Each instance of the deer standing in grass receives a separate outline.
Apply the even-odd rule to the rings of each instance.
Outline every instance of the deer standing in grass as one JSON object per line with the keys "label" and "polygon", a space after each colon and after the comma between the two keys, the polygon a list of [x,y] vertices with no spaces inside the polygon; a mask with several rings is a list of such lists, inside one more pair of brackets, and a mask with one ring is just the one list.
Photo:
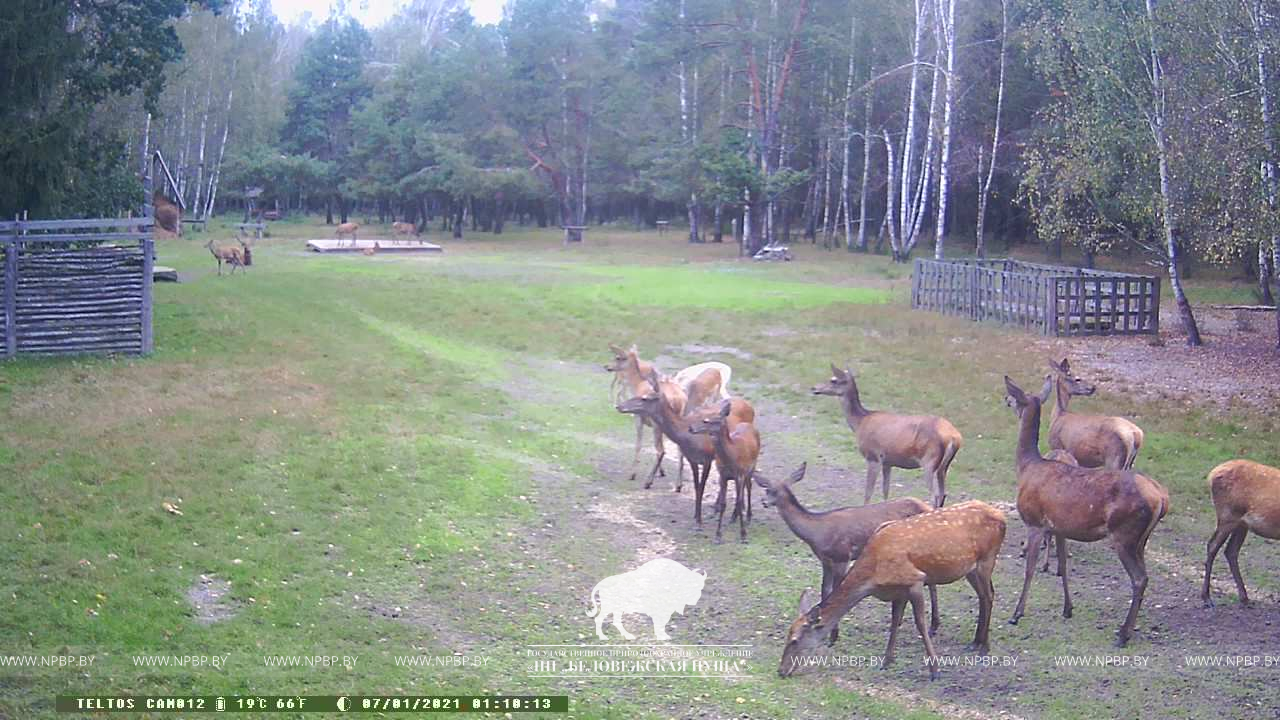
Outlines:
{"label": "deer standing in grass", "polygon": [[[713,411],[709,408],[700,409],[689,415],[682,415],[675,406],[664,398],[680,393],[679,387],[672,381],[660,379],[654,370],[648,377],[648,387],[634,397],[619,404],[616,409],[621,413],[642,415],[653,421],[664,435],[676,443],[692,470],[695,490],[695,520],[700,527],[702,520],[702,502],[707,478],[715,457],[714,443],[709,435],[689,433],[688,427]],[[729,422],[735,427],[740,423],[754,421],[754,411],[750,404],[738,398],[732,398]],[[656,463],[650,474],[650,484],[659,467]]]}
{"label": "deer standing in grass", "polygon": [[716,537],[718,543],[721,539],[721,529],[726,502],[728,479],[733,477],[735,490],[735,508],[730,520],[738,519],[740,526],[740,541],[747,542],[746,524],[751,518],[751,487],[761,447],[760,436],[752,421],[734,422],[731,416],[733,408],[733,400],[723,400],[717,413],[702,415],[700,425],[694,424],[687,429],[693,434],[703,434],[711,436],[715,450],[715,458],[720,471],[719,495],[715,508],[718,513]]}
{"label": "deer standing in grass", "polygon": [[923,469],[934,507],[942,507],[946,497],[945,482],[949,467],[963,443],[962,436],[950,422],[941,417],[926,415],[906,415],[868,410],[862,405],[852,370],[841,370],[832,364],[832,378],[828,382],[811,388],[813,394],[839,397],[848,424],[855,434],[860,452],[867,461],[867,469],[864,504],[870,503],[877,473],[882,475],[884,499],[888,499],[891,468]]}
{"label": "deer standing in grass", "polygon": [[1038,444],[1042,403],[1047,399],[1048,387],[1039,395],[1029,395],[1005,376],[1006,402],[1014,411],[1020,423],[1016,454],[1018,487],[1017,508],[1028,530],[1024,584],[1010,624],[1016,624],[1024,614],[1026,600],[1043,538],[1048,533],[1057,541],[1058,560],[1064,595],[1063,618],[1072,617],[1072,605],[1068,588],[1067,540],[1090,542],[1109,539],[1131,580],[1132,595],[1129,611],[1117,634],[1117,646],[1124,647],[1130,639],[1148,583],[1145,561],[1145,548],[1157,524],[1169,511],[1169,496],[1165,488],[1153,479],[1129,470],[1087,468],[1046,460],[1040,455]]}
{"label": "deer standing in grass", "polygon": [[785,678],[795,672],[823,639],[830,636],[842,617],[869,595],[891,603],[891,617],[884,666],[893,664],[897,631],[908,601],[927,656],[932,680],[938,676],[937,655],[924,618],[924,586],[948,584],[964,577],[979,596],[976,634],[968,649],[989,654],[989,633],[994,597],[992,574],[1007,530],[1003,512],[981,501],[971,501],[885,523],[876,530],[842,581],[828,596],[817,603],[810,590],[801,596],[799,617],[791,624],[778,673]]}
{"label": "deer standing in grass", "polygon": [[[728,398],[728,385],[732,370],[729,366],[718,362],[707,362],[688,367],[676,374],[675,382],[685,394],[685,398],[677,408],[678,414],[683,415],[686,409],[698,408],[709,402]],[[611,344],[610,349],[614,356],[613,361],[604,366],[605,370],[614,373],[611,383],[611,399],[616,405],[631,397],[642,394],[647,388],[649,374],[657,370],[651,363],[641,360],[634,345],[628,351]],[[653,427],[655,448],[659,456],[658,473],[666,476],[660,464],[665,452],[661,432],[653,422],[644,416],[638,414],[636,424],[636,439],[632,473],[629,480],[634,481],[637,474],[636,465],[639,461],[642,447],[644,426]],[[678,458],[676,491],[682,490],[683,478],[683,460]],[[653,476],[652,472],[645,488],[651,487]]]}
{"label": "deer standing in grass", "polygon": [[1280,539],[1280,469],[1247,460],[1238,459],[1225,462],[1215,467],[1207,476],[1217,517],[1217,527],[1208,542],[1204,581],[1201,598],[1206,607],[1211,607],[1210,581],[1214,559],[1225,542],[1226,546],[1225,554],[1238,591],[1240,604],[1248,607],[1250,603],[1238,562],[1239,552],[1250,531],[1267,539]]}
{"label": "deer standing in grass", "polygon": [[352,246],[354,246],[358,230],[360,225],[354,222],[345,222],[336,226],[335,232],[337,239],[341,240],[346,235],[350,235]]}
{"label": "deer standing in grass", "polygon": [[411,237],[417,235],[417,228],[413,223],[403,222],[393,222],[392,227],[393,236],[398,236],[402,235]]}
{"label": "deer standing in grass", "polygon": [[[792,491],[792,486],[804,478],[807,468],[806,462],[784,480],[767,480],[756,474],[753,480],[765,490],[764,507],[776,506],[781,517],[795,535],[806,543],[822,565],[821,599],[825,599],[843,579],[851,562],[857,559],[870,538],[882,524],[931,511],[932,507],[919,499],[907,497],[876,504],[842,508],[823,512],[811,512],[802,505]],[[935,586],[929,585],[931,608],[930,634],[935,633],[940,624]],[[834,644],[838,638],[838,627],[833,625],[828,644]]]}
{"label": "deer standing in grass", "polygon": [[236,267],[241,268],[242,272],[245,265],[244,256],[242,248],[215,245],[212,238],[203,246],[209,249],[212,254],[218,262],[218,274],[222,276],[222,267],[224,262],[231,266],[230,274],[234,274]]}
{"label": "deer standing in grass", "polygon": [[1060,364],[1050,360],[1049,364],[1056,376],[1056,403],[1052,413],[1049,434],[1049,447],[1069,452],[1081,466],[1130,470],[1144,441],[1144,433],[1135,423],[1120,417],[1071,413],[1068,408],[1071,396],[1092,396],[1096,391],[1096,386],[1086,383],[1082,378],[1072,375],[1068,361],[1065,357]]}

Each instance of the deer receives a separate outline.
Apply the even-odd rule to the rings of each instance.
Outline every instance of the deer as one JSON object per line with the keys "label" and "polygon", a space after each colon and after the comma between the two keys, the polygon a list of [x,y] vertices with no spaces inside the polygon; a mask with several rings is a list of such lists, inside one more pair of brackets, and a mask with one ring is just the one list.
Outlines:
{"label": "deer", "polygon": [[1144,433],[1135,423],[1120,417],[1073,413],[1069,411],[1070,398],[1074,396],[1092,396],[1096,391],[1096,385],[1089,385],[1081,377],[1071,375],[1069,360],[1065,358],[1060,363],[1048,362],[1056,377],[1056,403],[1052,412],[1049,434],[1049,447],[1068,451],[1080,465],[1087,467],[1103,467],[1122,470],[1131,469],[1144,440]]}
{"label": "deer", "polygon": [[1015,457],[1017,474],[1017,509],[1027,528],[1024,584],[1010,624],[1017,624],[1025,612],[1026,600],[1042,541],[1047,533],[1057,542],[1058,572],[1063,582],[1063,618],[1073,617],[1069,590],[1067,541],[1092,542],[1109,539],[1131,581],[1131,600],[1129,610],[1117,633],[1116,645],[1123,648],[1130,640],[1148,583],[1144,549],[1159,522],[1171,508],[1167,490],[1156,480],[1133,471],[1107,468],[1090,468],[1045,460],[1038,448],[1041,407],[1051,390],[1048,381],[1040,394],[1027,394],[1005,375],[1006,403],[1019,419],[1019,432]]}
{"label": "deer", "polygon": [[[732,372],[730,366],[717,362],[706,362],[685,368],[676,374],[675,381],[686,394],[685,403],[689,409],[700,407],[713,400],[727,399],[729,395],[727,388]],[[651,363],[641,360],[634,345],[627,351],[611,343],[609,347],[614,356],[612,362],[604,366],[605,370],[614,373],[611,383],[611,399],[615,405],[629,397],[641,394],[647,385],[647,376],[656,369]],[[659,455],[665,454],[661,433],[645,416],[637,416],[635,452],[633,470],[629,480],[634,481],[636,475],[635,464],[639,462],[644,426],[654,427],[654,443]],[[683,482],[683,462],[678,458],[676,492],[682,491]],[[684,415],[685,405],[677,409],[679,414]],[[658,472],[665,477],[659,460]],[[652,474],[645,488],[651,487]],[[707,374],[706,370],[716,370],[711,374]]]}
{"label": "deer", "polygon": [[248,238],[242,235],[237,236],[237,242],[241,245],[243,256],[243,266],[246,268],[252,265],[252,253],[251,249],[252,243]]}
{"label": "deer", "polygon": [[1236,459],[1219,464],[1207,474],[1218,525],[1208,541],[1204,581],[1201,597],[1205,607],[1214,606],[1209,589],[1213,563],[1222,545],[1226,543],[1225,554],[1238,591],[1240,605],[1248,607],[1250,603],[1238,562],[1240,550],[1250,531],[1264,538],[1280,539],[1280,469],[1243,459]]}
{"label": "deer", "polygon": [[[688,427],[700,419],[699,413],[709,413],[709,409],[696,410],[692,415],[684,415],[665,398],[679,393],[679,387],[673,381],[660,379],[656,371],[651,371],[647,379],[649,385],[635,396],[618,404],[616,409],[622,413],[643,415],[652,421],[664,435],[676,443],[691,468],[694,482],[695,500],[695,521],[700,527],[702,523],[702,504],[706,481],[715,457],[714,443],[709,435],[689,433]],[[754,411],[750,404],[739,398],[731,398],[729,423],[735,427],[740,423],[754,421]],[[650,484],[659,467],[657,462],[650,474]]]}
{"label": "deer", "polygon": [[393,235],[417,236],[417,228],[413,223],[405,222],[393,222],[392,227]]}
{"label": "deer", "polygon": [[733,477],[735,489],[735,508],[730,520],[738,519],[740,526],[740,541],[745,543],[747,539],[746,525],[751,518],[751,489],[761,446],[760,436],[752,421],[731,423],[733,400],[723,400],[718,413],[701,417],[701,424],[690,425],[687,431],[696,435],[703,434],[711,436],[715,451],[715,459],[720,471],[719,496],[715,508],[718,513],[716,540],[721,541],[721,528],[726,503],[728,478]]}
{"label": "deer", "polygon": [[341,240],[344,235],[350,235],[352,246],[354,246],[360,224],[353,222],[345,222],[336,226],[335,232],[337,239]]}
{"label": "deer", "polygon": [[937,656],[924,616],[923,588],[927,585],[945,585],[965,578],[978,595],[978,617],[974,640],[966,649],[985,655],[990,653],[989,633],[995,593],[991,578],[1007,530],[1003,512],[981,501],[968,501],[946,508],[938,509],[883,523],[872,535],[846,575],[829,595],[819,600],[809,589],[801,595],[799,616],[791,623],[778,671],[782,677],[788,677],[805,664],[805,657],[811,655],[824,636],[828,638],[842,617],[866,597],[873,596],[892,605],[884,666],[894,663],[896,638],[907,603],[911,603],[914,620],[928,659],[931,681],[939,676]]}
{"label": "deer", "polygon": [[218,263],[218,274],[222,276],[222,267],[224,262],[231,266],[230,274],[234,274],[235,269],[238,267],[242,269],[246,265],[242,248],[223,246],[215,246],[212,238],[203,246],[208,248]]}
{"label": "deer", "polygon": [[945,483],[948,470],[963,443],[963,438],[953,424],[941,417],[929,415],[906,415],[866,409],[861,402],[855,378],[851,369],[842,370],[831,364],[832,376],[829,382],[812,387],[813,395],[839,396],[847,423],[856,436],[859,450],[868,463],[863,504],[870,503],[877,473],[882,475],[884,500],[888,498],[891,468],[895,467],[909,469],[922,468],[934,507],[942,507],[946,497]]}
{"label": "deer", "polygon": [[[930,505],[921,500],[910,497],[862,506],[840,508],[823,512],[811,512],[802,505],[792,490],[792,486],[804,478],[807,470],[807,463],[803,463],[785,479],[769,480],[756,473],[753,477],[755,483],[765,490],[764,507],[777,507],[779,514],[793,533],[807,544],[822,566],[822,581],[819,598],[825,599],[843,579],[851,562],[859,557],[868,541],[880,526],[886,522],[903,519],[933,510]],[[935,586],[929,585],[931,608],[930,634],[935,634],[940,624]],[[832,626],[828,645],[834,645],[838,637],[838,626]]]}

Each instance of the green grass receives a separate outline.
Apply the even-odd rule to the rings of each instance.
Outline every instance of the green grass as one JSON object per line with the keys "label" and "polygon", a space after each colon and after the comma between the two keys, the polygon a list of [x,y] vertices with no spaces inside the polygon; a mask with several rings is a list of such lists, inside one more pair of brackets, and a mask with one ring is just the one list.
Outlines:
{"label": "green grass", "polygon": [[[887,671],[843,670],[783,681],[773,671],[798,592],[816,581],[816,564],[769,510],[756,507],[750,545],[706,543],[660,483],[647,493],[627,482],[633,427],[605,402],[607,343],[637,343],[645,357],[725,360],[735,367],[734,386],[769,416],[762,468],[775,473],[810,459],[804,499],[819,508],[861,497],[862,466],[834,401],[806,395],[833,361],[856,367],[868,405],[946,414],[967,437],[951,476],[952,497],[1012,501],[1014,420],[1000,400],[1003,373],[1029,383],[1043,374],[1041,352],[1019,333],[905,310],[909,269],[878,258],[802,247],[795,263],[765,265],[735,260],[733,246],[690,246],[649,233],[593,231],[582,248],[563,249],[557,232],[515,229],[498,239],[471,233],[440,256],[318,256],[301,251],[301,240],[331,233],[300,219],[273,225],[247,274],[218,278],[200,235],[160,242],[160,260],[185,274],[181,285],[156,285],[156,354],[142,359],[25,359],[0,366],[0,552],[0,655],[94,654],[89,671],[0,669],[0,717],[50,717],[55,693],[402,694],[493,692],[568,693],[579,718],[694,717],[930,717],[997,707],[1025,717],[1132,716],[1170,692],[1192,698],[1189,713],[1241,714],[1261,678],[1163,672],[1155,679],[1075,671],[1050,678],[1049,655],[1107,651],[1125,583],[1109,551],[1099,545],[1072,550],[1087,579],[1075,582],[1077,618],[1067,624],[1054,614],[1061,595],[1047,578],[1035,583],[1028,616],[1015,631],[1004,625],[1022,571],[1015,556],[1002,559],[997,580],[995,651],[1019,654],[1033,669],[1005,677],[952,668],[932,686],[911,661]],[[584,600],[595,580],[635,565],[635,548],[650,536],[590,515],[600,503],[618,503],[677,542],[677,557],[707,570],[717,589],[677,624],[677,642],[752,642],[750,679],[562,682],[527,677],[524,645],[591,638]],[[1243,412],[1228,415],[1167,403],[1097,397],[1081,406],[1135,416],[1148,433],[1141,467],[1171,488],[1175,510],[1152,543],[1195,568],[1212,523],[1203,476],[1217,461],[1240,454],[1275,463],[1273,419]],[[868,602],[848,616],[837,652],[879,654],[888,608]],[[203,576],[230,583],[231,620],[199,623],[186,594]],[[973,626],[969,589],[944,587],[945,646],[952,651]],[[1251,590],[1263,604],[1280,587],[1263,543],[1253,540],[1242,557]],[[131,655],[230,655],[223,670],[141,669]],[[353,669],[268,669],[262,655],[358,655]],[[409,669],[393,662],[400,655],[449,655],[456,651],[491,658],[486,668]],[[897,494],[922,492],[917,473],[896,471]],[[693,353],[693,343],[738,349],[753,359]],[[1243,291],[1220,283],[1192,287],[1193,299]],[[917,657],[919,645],[907,624],[899,639],[899,657]],[[1152,580],[1162,590],[1196,581],[1164,573]],[[1162,611],[1149,599],[1142,625],[1160,625]],[[1005,555],[1015,555],[1019,538],[1011,531]],[[1143,637],[1136,651],[1161,652]]]}

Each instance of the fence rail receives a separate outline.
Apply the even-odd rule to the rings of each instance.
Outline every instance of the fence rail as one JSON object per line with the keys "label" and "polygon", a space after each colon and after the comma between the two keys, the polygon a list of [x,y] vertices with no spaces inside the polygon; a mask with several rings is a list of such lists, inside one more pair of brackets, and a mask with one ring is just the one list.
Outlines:
{"label": "fence rail", "polygon": [[960,260],[944,261],[916,259],[912,278],[912,307],[983,321],[992,320],[1049,335],[1157,334],[1159,326],[1160,284],[1158,278],[1133,274],[1053,266],[1007,259]]}
{"label": "fence rail", "polygon": [[11,358],[19,354],[148,353],[153,349],[152,316],[152,280],[154,248],[151,217],[128,219],[97,219],[0,222],[0,246],[4,270],[0,286],[3,308],[0,327],[4,340],[2,356]]}

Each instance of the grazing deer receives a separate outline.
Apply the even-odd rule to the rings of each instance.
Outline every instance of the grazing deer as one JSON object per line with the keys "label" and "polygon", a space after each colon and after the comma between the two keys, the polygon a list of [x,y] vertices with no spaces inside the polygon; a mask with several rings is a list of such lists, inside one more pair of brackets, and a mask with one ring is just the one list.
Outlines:
{"label": "grazing deer", "polygon": [[252,242],[243,236],[237,236],[237,242],[241,245],[243,256],[243,264],[246,268],[252,265],[252,252],[251,250]]}
{"label": "grazing deer", "polygon": [[814,395],[839,396],[848,425],[855,433],[860,451],[868,463],[863,504],[869,503],[873,493],[877,472],[883,476],[883,498],[888,499],[891,468],[923,469],[933,505],[941,508],[946,498],[945,481],[949,467],[962,445],[962,436],[950,422],[941,417],[925,415],[902,415],[888,412],[867,410],[861,403],[855,379],[851,369],[841,370],[832,364],[832,377],[828,382],[811,388]]}
{"label": "grazing deer", "polygon": [[690,433],[711,435],[714,444],[716,461],[720,471],[720,486],[716,509],[719,516],[716,535],[717,542],[721,541],[721,528],[726,503],[728,478],[733,477],[735,489],[735,508],[730,520],[738,519],[740,526],[740,541],[747,542],[746,524],[751,518],[751,487],[761,447],[760,436],[753,423],[749,421],[731,423],[732,400],[723,400],[717,414],[701,417],[701,425],[693,424],[688,429]]}
{"label": "grazing deer", "polygon": [[335,232],[337,239],[341,240],[345,235],[349,235],[353,246],[355,242],[357,234],[359,228],[359,224],[354,222],[345,222],[336,226]]}
{"label": "grazing deer", "polygon": [[392,226],[393,236],[399,235],[412,236],[417,236],[417,228],[413,223],[403,222],[393,222]]}
{"label": "grazing deer", "polygon": [[230,274],[234,274],[235,269],[238,267],[243,270],[245,263],[242,249],[237,247],[215,246],[212,238],[203,246],[208,248],[218,262],[218,274],[222,276],[222,267],[224,262],[231,266]]}
{"label": "grazing deer", "polygon": [[1040,455],[1038,445],[1041,407],[1049,392],[1048,383],[1040,395],[1028,395],[1005,376],[1006,402],[1014,411],[1020,423],[1016,454],[1018,486],[1017,509],[1028,529],[1024,584],[1010,624],[1016,624],[1024,614],[1026,600],[1044,535],[1049,534],[1057,541],[1059,570],[1064,594],[1063,618],[1072,617],[1067,568],[1067,539],[1089,543],[1109,538],[1131,580],[1132,596],[1129,611],[1117,634],[1117,645],[1123,647],[1129,640],[1139,612],[1148,582],[1145,560],[1145,548],[1152,533],[1169,508],[1169,494],[1156,480],[1132,471],[1103,468],[1086,468],[1046,460]]}
{"label": "grazing deer", "polygon": [[1056,402],[1052,413],[1049,434],[1049,447],[1068,451],[1081,466],[1127,470],[1131,469],[1144,440],[1144,433],[1135,423],[1120,417],[1070,413],[1068,409],[1071,396],[1092,396],[1096,391],[1096,386],[1088,384],[1080,377],[1071,375],[1069,362],[1065,357],[1061,363],[1049,362],[1057,377],[1056,387],[1057,391]]}
{"label": "grazing deer", "polygon": [[1206,607],[1211,607],[1210,581],[1214,559],[1225,541],[1226,547],[1225,555],[1238,590],[1240,604],[1248,607],[1250,603],[1238,562],[1239,552],[1250,530],[1267,539],[1280,539],[1280,469],[1247,460],[1238,459],[1225,462],[1215,467],[1207,476],[1217,517],[1217,527],[1208,542],[1204,581],[1201,598]]}
{"label": "grazing deer", "polygon": [[[715,457],[715,447],[711,437],[705,434],[694,434],[688,431],[688,426],[701,420],[700,412],[710,414],[710,409],[702,409],[688,416],[682,414],[664,398],[680,390],[673,381],[660,380],[655,370],[651,372],[648,378],[648,387],[640,394],[619,404],[616,409],[621,413],[642,415],[653,421],[664,435],[676,443],[692,470],[695,490],[695,520],[699,526],[702,522],[702,502],[707,478]],[[738,398],[732,398],[729,423],[734,427],[744,422],[751,422],[755,415],[749,403]],[[650,484],[658,468],[656,463],[650,474]]]}
{"label": "grazing deer", "polygon": [[[794,534],[807,544],[822,565],[821,599],[825,599],[843,579],[850,564],[860,556],[867,542],[882,524],[931,511],[933,507],[918,499],[909,497],[869,505],[841,508],[824,512],[811,512],[802,506],[790,488],[804,478],[807,468],[806,462],[784,480],[768,480],[755,473],[753,480],[765,490],[764,507],[776,506],[782,518]],[[940,623],[935,586],[930,585],[931,617],[930,634],[935,633]],[[833,625],[828,644],[834,644],[838,637],[838,627]]]}
{"label": "grazing deer", "polygon": [[927,655],[931,680],[938,677],[938,660],[924,617],[923,589],[927,585],[949,584],[965,577],[979,597],[976,635],[968,649],[989,654],[989,633],[994,597],[992,575],[1007,528],[1003,512],[981,501],[970,501],[883,524],[872,536],[848,573],[828,596],[815,604],[811,592],[801,596],[799,615],[790,626],[778,673],[784,677],[793,674],[846,613],[869,595],[891,603],[892,610],[884,665],[893,664],[897,631],[909,601]]}
{"label": "grazing deer", "polygon": [[[682,416],[686,410],[701,407],[711,401],[729,398],[727,387],[732,373],[730,366],[717,362],[706,362],[685,368],[676,374],[674,380],[687,396],[684,402],[677,410]],[[605,370],[614,373],[610,389],[612,403],[618,404],[629,398],[643,393],[648,383],[648,375],[656,369],[651,363],[641,360],[634,345],[627,351],[610,343],[609,347],[614,356],[613,361],[603,366]],[[635,454],[633,461],[633,472],[628,480],[634,481],[637,473],[635,467],[640,457],[644,426],[653,427],[655,448],[660,456],[665,453],[661,432],[645,416],[637,416]],[[676,491],[681,491],[683,482],[683,461],[678,458]],[[658,473],[665,476],[659,460]],[[716,373],[706,373],[713,369]]]}

